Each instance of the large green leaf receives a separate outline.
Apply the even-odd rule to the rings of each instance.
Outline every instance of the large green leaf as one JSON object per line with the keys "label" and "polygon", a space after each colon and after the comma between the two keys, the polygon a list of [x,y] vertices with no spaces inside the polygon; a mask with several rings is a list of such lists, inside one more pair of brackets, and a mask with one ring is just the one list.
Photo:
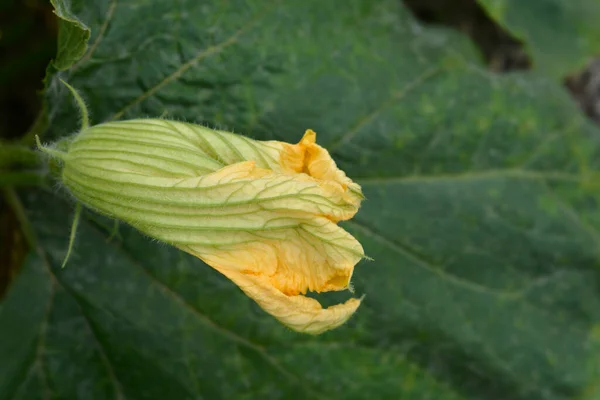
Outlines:
{"label": "large green leaf", "polygon": [[78,115],[67,92],[58,81],[59,76],[83,91],[95,123],[110,119],[163,115],[221,127],[261,139],[298,140],[305,128],[313,128],[347,174],[362,184],[367,199],[355,219],[343,225],[359,239],[374,262],[358,264],[354,276],[356,291],[368,297],[349,324],[316,338],[292,332],[267,315],[230,282],[202,262],[122,227],[119,238],[110,239],[110,222],[88,213],[78,232],[75,252],[67,269],[58,268],[65,254],[73,202],[61,191],[22,191],[25,215],[37,237],[36,248],[0,308],[0,399],[75,398],[195,399],[199,398],[480,399],[590,399],[597,395],[600,306],[599,132],[583,118],[560,86],[528,73],[499,77],[484,70],[469,42],[453,32],[422,27],[396,0],[212,1],[96,2],[93,8],[73,0],[77,18],[92,28],[91,46],[81,62],[47,81],[50,128],[45,138],[54,140],[77,131]]}
{"label": "large green leaf", "polygon": [[561,79],[572,73],[579,72],[592,57],[600,55],[600,3],[596,0],[478,0],[492,18],[506,28],[519,39],[523,40],[525,48],[532,59],[534,68],[556,78]]}

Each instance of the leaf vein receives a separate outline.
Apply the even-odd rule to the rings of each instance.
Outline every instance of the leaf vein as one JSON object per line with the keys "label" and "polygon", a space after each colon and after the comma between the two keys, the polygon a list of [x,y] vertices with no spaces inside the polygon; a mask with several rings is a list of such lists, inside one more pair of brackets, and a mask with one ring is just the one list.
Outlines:
{"label": "leaf vein", "polygon": [[73,67],[73,71],[79,67],[83,63],[87,61],[92,57],[101,41],[103,39],[109,24],[113,17],[117,4],[117,0],[112,0],[107,11],[105,19],[101,27],[96,39],[88,51]]}
{"label": "leaf vein", "polygon": [[[143,272],[157,287],[161,291],[173,299],[189,311],[200,320],[203,324],[216,332],[221,333],[230,340],[255,352],[271,365],[273,368],[295,384],[299,386],[304,390],[318,398],[324,398],[306,386],[302,379],[287,369],[275,358],[266,352],[266,349],[262,346],[257,344],[218,324],[190,303],[178,293],[157,278],[140,262],[127,252],[124,248],[113,243],[112,246],[119,247],[119,250],[126,255],[133,265]],[[100,233],[99,229],[94,224],[90,224],[96,231]]]}
{"label": "leaf vein", "polygon": [[424,259],[406,246],[399,244],[397,240],[393,241],[384,237],[382,234],[377,232],[370,227],[359,221],[355,218],[354,220],[346,221],[346,223],[359,229],[381,243],[385,245],[393,251],[403,256],[414,263],[417,266],[426,270],[455,285],[474,292],[497,296],[503,298],[513,299],[521,296],[523,291],[506,291],[494,289],[469,281],[448,273]]}
{"label": "leaf vein", "polygon": [[348,131],[343,134],[326,147],[332,152],[339,147],[353,139],[363,126],[371,121],[385,109],[397,101],[401,100],[414,90],[419,87],[425,82],[442,71],[442,67],[434,67],[425,71],[405,86],[402,90],[393,92],[391,97],[382,102],[382,103],[368,114],[357,121],[357,123]]}
{"label": "leaf vein", "polygon": [[217,44],[204,49],[194,57],[182,65],[175,71],[136,98],[112,116],[111,120],[115,120],[119,119],[131,108],[148,98],[173,81],[181,77],[184,73],[203,59],[217,53],[226,48],[236,43],[239,39],[241,35],[257,24],[257,22],[266,16],[263,14],[242,27],[227,39]]}

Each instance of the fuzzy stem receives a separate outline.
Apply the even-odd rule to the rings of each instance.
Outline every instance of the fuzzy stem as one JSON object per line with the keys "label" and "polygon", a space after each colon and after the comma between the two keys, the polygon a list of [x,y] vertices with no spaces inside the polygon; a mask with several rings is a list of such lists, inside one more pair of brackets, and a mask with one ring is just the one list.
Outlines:
{"label": "fuzzy stem", "polygon": [[40,140],[38,135],[35,135],[35,139],[38,149],[54,158],[59,158],[57,159],[63,160],[65,159],[66,153],[62,152],[43,146]]}
{"label": "fuzzy stem", "polygon": [[76,205],[75,213],[72,224],[69,241],[67,253],[63,262],[61,268],[65,267],[71,254],[75,239],[78,225],[81,215],[82,208],[81,203],[77,202]]}
{"label": "fuzzy stem", "polygon": [[83,131],[89,127],[89,115],[88,110],[82,98],[75,88],[63,80],[61,78],[60,80],[69,90],[73,96],[78,106],[81,116],[82,122],[80,131]]}

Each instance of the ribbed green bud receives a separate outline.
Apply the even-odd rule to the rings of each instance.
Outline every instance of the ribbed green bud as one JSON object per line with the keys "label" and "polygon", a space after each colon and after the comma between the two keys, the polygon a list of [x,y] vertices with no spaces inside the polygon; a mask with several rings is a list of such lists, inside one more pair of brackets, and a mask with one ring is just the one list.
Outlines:
{"label": "ribbed green bud", "polygon": [[298,144],[253,140],[243,136],[190,124],[159,119],[141,119],[106,123],[85,128],[72,139],[66,154],[47,149],[63,160],[62,181],[75,197],[89,208],[127,223],[148,235],[196,256],[229,278],[264,309],[292,329],[315,334],[338,326],[347,320],[361,303],[353,297],[346,302],[323,309],[317,301],[304,295],[308,290],[319,292],[348,289],[355,264],[365,255],[361,245],[348,233],[337,225],[338,221],[351,218],[358,210],[362,197],[360,187],[339,170],[325,149],[316,144],[316,134],[309,129]]}

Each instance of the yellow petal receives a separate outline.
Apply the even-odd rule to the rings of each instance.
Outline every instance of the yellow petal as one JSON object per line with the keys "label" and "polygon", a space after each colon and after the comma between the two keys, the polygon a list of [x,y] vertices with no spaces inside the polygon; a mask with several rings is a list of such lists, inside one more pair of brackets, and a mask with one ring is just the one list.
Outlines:
{"label": "yellow petal", "polygon": [[[353,237],[327,217],[306,212],[302,209],[310,209],[312,202],[306,204],[292,196],[282,208],[266,209],[253,215],[264,224],[260,230],[251,232],[233,229],[229,233],[223,232],[218,236],[211,232],[214,241],[226,239],[226,243],[218,242],[205,244],[209,237],[188,239],[186,244],[178,247],[200,258],[232,280],[262,307],[292,329],[309,333],[318,333],[338,326],[348,319],[360,304],[359,300],[351,299],[345,303],[324,309],[316,300],[302,295],[308,290],[319,292],[336,291],[348,289],[354,266],[364,255],[362,247]],[[323,189],[313,180],[308,180],[300,175],[292,177],[271,173],[265,173],[262,169],[259,177],[252,180],[253,189],[259,191],[263,188],[262,183],[268,185],[285,176],[287,180],[277,184],[282,193],[297,193],[293,184],[312,182],[316,191]],[[232,175],[240,179],[253,175],[257,169],[250,163],[240,163],[215,172],[212,178],[222,183],[232,181]],[[276,196],[278,192],[274,190],[271,196]],[[183,243],[181,239],[174,243]],[[248,167],[250,171],[243,172]]]}
{"label": "yellow petal", "polygon": [[354,298],[349,299],[345,303],[336,305],[323,309],[317,300],[300,295],[288,296],[275,289],[265,277],[231,270],[216,268],[239,286],[248,296],[254,300],[265,310],[291,329],[301,332],[312,334],[318,334],[337,327],[346,322],[360,305],[361,300]]}

